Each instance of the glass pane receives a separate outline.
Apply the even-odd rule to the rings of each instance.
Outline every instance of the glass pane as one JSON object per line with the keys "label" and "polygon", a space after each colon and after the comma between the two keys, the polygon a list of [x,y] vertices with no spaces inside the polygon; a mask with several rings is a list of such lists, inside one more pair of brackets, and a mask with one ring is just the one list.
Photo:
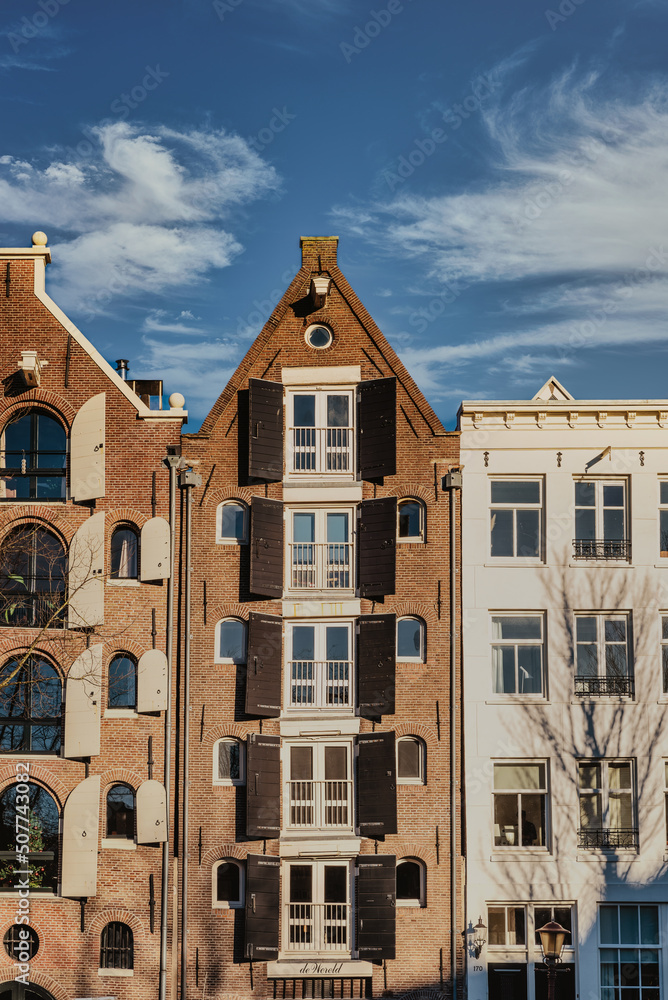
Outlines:
{"label": "glass pane", "polygon": [[245,662],[246,657],[245,644],[245,623],[237,620],[230,619],[222,621],[219,626],[220,634],[220,639],[219,654],[222,659],[230,659],[236,663],[240,663]]}
{"label": "glass pane", "polygon": [[[566,929],[571,932],[572,928],[572,911],[570,906],[565,907],[554,907],[554,920],[562,925]],[[573,941],[571,935],[566,940],[566,947],[573,946]]]}
{"label": "glass pane", "polygon": [[0,670],[0,719],[24,717],[27,713],[27,699],[29,683],[29,674],[26,666],[19,668],[18,661],[12,659]]}
{"label": "glass pane", "polygon": [[660,483],[660,503],[668,505],[668,481]]}
{"label": "glass pane", "polygon": [[580,764],[578,769],[579,773],[579,787],[585,789],[597,789],[601,787],[601,766],[598,764]]}
{"label": "glass pane", "polygon": [[517,555],[529,558],[539,556],[539,544],[540,512],[536,510],[518,510],[516,515],[517,537]]}
{"label": "glass pane", "polygon": [[421,505],[413,501],[408,502],[400,503],[399,508],[399,537],[404,538],[421,538]]}
{"label": "glass pane", "polygon": [[605,640],[611,642],[626,642],[626,623],[625,619],[605,619]]}
{"label": "glass pane", "polygon": [[638,907],[634,905],[630,906],[620,906],[620,939],[622,944],[635,944],[639,943],[639,920]]}
{"label": "glass pane", "polygon": [[491,515],[491,555],[495,557],[514,557],[513,510],[492,510]]}
{"label": "glass pane", "polygon": [[348,778],[347,767],[347,751],[345,747],[331,747],[325,747],[324,753],[325,759],[325,781],[344,781]]}
{"label": "glass pane", "polygon": [[575,482],[575,502],[576,506],[583,507],[589,506],[591,507],[595,506],[595,483],[591,482]]}
{"label": "glass pane", "polygon": [[662,616],[662,639],[668,639],[668,616]]}
{"label": "glass pane", "polygon": [[580,795],[580,827],[588,830],[601,829],[602,824],[601,819],[601,796],[599,792],[595,794]]}
{"label": "glass pane", "polygon": [[521,798],[522,806],[522,845],[527,846],[544,846],[545,842],[545,795],[525,794]]}
{"label": "glass pane", "polygon": [[542,617],[534,615],[533,616],[492,617],[493,635],[495,639],[542,639]]}
{"label": "glass pane", "polygon": [[608,677],[625,677],[627,674],[627,668],[626,645],[616,645],[608,644],[606,647],[606,673]]}
{"label": "glass pane", "polygon": [[347,627],[335,626],[328,626],[326,629],[326,657],[328,661],[348,661],[349,635],[349,630]]}
{"label": "glass pane", "polygon": [[304,780],[309,781],[313,779],[313,751],[311,747],[297,746],[290,747],[290,779],[300,781]]}
{"label": "glass pane", "polygon": [[44,414],[36,414],[37,426],[37,441],[38,453],[36,466],[40,468],[60,469],[65,467],[66,434],[62,425],[58,422]]}
{"label": "glass pane", "polygon": [[519,828],[518,795],[505,795],[495,794],[494,799],[494,824],[495,846],[519,846]]}
{"label": "glass pane", "polygon": [[542,646],[525,646],[519,645],[518,650],[518,690],[520,694],[537,694],[542,692]]}
{"label": "glass pane", "polygon": [[507,915],[508,923],[508,934],[507,945],[526,945],[526,923],[524,907],[509,907]]}
{"label": "glass pane", "polygon": [[294,427],[315,427],[315,395],[295,395],[294,400]]}
{"label": "glass pane", "polygon": [[640,927],[641,929],[640,940],[642,944],[659,944],[658,908],[654,906],[640,906]]}
{"label": "glass pane", "polygon": [[668,510],[662,510],[660,513],[660,550],[662,556],[668,555]]}
{"label": "glass pane", "polygon": [[501,694],[516,694],[515,665],[515,646],[496,646],[492,648],[493,682],[494,692]]}
{"label": "glass pane", "polygon": [[[634,987],[638,986],[639,982],[639,953],[637,949],[625,948],[620,950],[620,985]],[[626,991],[621,995],[626,998],[630,995]],[[633,992],[638,996],[637,990]]]}
{"label": "glass pane", "polygon": [[403,778],[420,778],[420,765],[421,747],[417,740],[413,739],[403,739],[398,742],[398,777]]}
{"label": "glass pane", "polygon": [[490,907],[488,910],[489,935],[488,940],[490,946],[501,946],[505,945],[505,907],[494,908]]}
{"label": "glass pane", "polygon": [[545,764],[494,764],[494,788],[499,789],[536,789],[545,787]]}
{"label": "glass pane", "polygon": [[420,656],[420,638],[421,624],[415,619],[400,619],[397,624],[397,657],[400,661],[403,658],[415,658]]}
{"label": "glass pane", "polygon": [[640,954],[641,968],[640,966],[641,978],[641,983],[643,987],[659,987],[659,972],[658,951],[642,950]]}
{"label": "glass pane", "polygon": [[327,427],[349,427],[349,397],[346,395],[327,395]]}
{"label": "glass pane", "polygon": [[624,488],[622,484],[614,485],[603,484],[603,501],[604,507],[624,507]]}
{"label": "glass pane", "polygon": [[630,762],[622,763],[609,764],[608,770],[610,787],[612,789],[631,789],[631,766]]}
{"label": "glass pane", "polygon": [[348,530],[348,513],[327,513],[327,543],[345,543],[349,541]]}
{"label": "glass pane", "polygon": [[[6,455],[6,463],[10,468],[20,464],[23,452],[28,460],[31,446],[31,416],[27,414],[12,421],[6,426],[4,434],[4,447]],[[14,461],[18,457],[18,462]]]}
{"label": "glass pane", "polygon": [[314,626],[294,626],[292,629],[292,660],[315,660],[315,631]]}
{"label": "glass pane", "polygon": [[596,627],[596,617],[590,617],[578,616],[576,619],[576,634],[578,642],[595,642],[597,638]]}
{"label": "glass pane", "polygon": [[598,654],[596,644],[577,643],[577,677],[596,677],[598,673]]}
{"label": "glass pane", "polygon": [[221,537],[243,541],[245,537],[245,508],[238,504],[225,504],[222,509],[222,516]]}
{"label": "glass pane", "polygon": [[229,862],[223,862],[218,866],[216,874],[217,890],[216,895],[217,901],[236,902],[240,901],[240,869],[236,864]]}
{"label": "glass pane", "polygon": [[396,876],[396,899],[413,900],[420,900],[420,868],[417,863],[409,861],[404,861],[397,865]]}
{"label": "glass pane", "polygon": [[625,538],[624,523],[624,510],[612,510],[604,509],[603,524],[604,531],[603,536],[605,540],[621,540]]}
{"label": "glass pane", "polygon": [[114,531],[111,541],[111,577],[121,579],[136,579],[138,572],[138,537],[134,530],[127,528],[121,528]]}
{"label": "glass pane", "polygon": [[622,830],[628,830],[633,828],[633,814],[632,799],[630,794],[611,795],[609,806],[609,811],[610,815],[609,824],[611,829]]}
{"label": "glass pane", "polygon": [[595,525],[595,511],[592,509],[579,509],[575,511],[575,538],[578,540],[592,540],[596,538]]}
{"label": "glass pane", "polygon": [[491,493],[492,503],[515,504],[540,504],[540,481],[491,481]]}
{"label": "glass pane", "polygon": [[325,865],[324,874],[324,903],[347,903],[347,879],[348,873],[346,867],[339,865]]}
{"label": "glass pane", "polygon": [[112,658],[109,667],[108,708],[134,708],[136,704],[136,666],[133,660],[123,655]]}
{"label": "glass pane", "polygon": [[290,901],[294,903],[308,902],[312,901],[312,865],[290,865]]}
{"label": "glass pane", "polygon": [[315,541],[315,515],[312,513],[293,513],[293,541],[296,543],[307,543]]}
{"label": "glass pane", "polygon": [[134,836],[134,821],[135,803],[134,792],[127,785],[114,785],[107,794],[107,837],[119,837],[132,840]]}
{"label": "glass pane", "polygon": [[218,778],[236,781],[240,779],[240,744],[236,741],[223,741],[218,744]]}
{"label": "glass pane", "polygon": [[603,944],[616,944],[619,942],[618,921],[618,909],[616,906],[602,905],[599,910],[600,937]]}

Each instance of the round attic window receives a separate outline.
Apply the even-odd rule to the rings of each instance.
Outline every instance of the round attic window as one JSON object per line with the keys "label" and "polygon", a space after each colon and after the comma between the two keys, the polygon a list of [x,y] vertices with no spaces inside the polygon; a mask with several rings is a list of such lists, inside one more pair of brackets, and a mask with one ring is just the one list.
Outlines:
{"label": "round attic window", "polygon": [[315,325],[308,328],[305,335],[306,341],[310,346],[316,349],[326,349],[333,343],[333,335],[331,330],[327,327],[320,325]]}

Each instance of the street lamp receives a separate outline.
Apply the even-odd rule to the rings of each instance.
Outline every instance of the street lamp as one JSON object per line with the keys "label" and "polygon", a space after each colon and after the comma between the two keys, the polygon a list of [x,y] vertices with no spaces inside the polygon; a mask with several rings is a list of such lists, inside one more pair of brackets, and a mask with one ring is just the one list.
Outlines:
{"label": "street lamp", "polygon": [[556,988],[556,967],[561,961],[561,955],[564,947],[566,936],[571,933],[555,921],[551,921],[536,931],[540,936],[544,959],[547,968],[548,990],[548,1000],[555,1000]]}
{"label": "street lamp", "polygon": [[473,942],[476,960],[480,955],[486,943],[486,933],[487,929],[480,915],[478,923],[474,926],[474,937]]}

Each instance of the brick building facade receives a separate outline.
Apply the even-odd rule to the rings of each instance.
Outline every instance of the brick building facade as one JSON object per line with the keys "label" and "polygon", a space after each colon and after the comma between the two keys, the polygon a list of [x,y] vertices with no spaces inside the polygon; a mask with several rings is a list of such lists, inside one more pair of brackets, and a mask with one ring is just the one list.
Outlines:
{"label": "brick building facade", "polygon": [[[178,394],[171,410],[152,410],[108,364],[45,293],[44,274],[50,255],[44,234],[36,234],[29,249],[0,249],[0,435],[0,781],[0,997],[10,998],[99,996],[154,998],[158,991],[162,843],[167,835],[163,773],[167,682],[166,635],[170,562],[168,470],[163,463],[168,446],[176,453],[185,412]],[[14,847],[24,844],[33,872],[27,892]],[[24,972],[31,986],[14,981]]]}
{"label": "brick building facade", "polygon": [[[450,765],[450,638],[449,501],[440,480],[458,461],[458,436],[446,431],[337,266],[337,238],[303,238],[301,268],[198,432],[183,437],[183,456],[196,463],[201,482],[192,495],[190,703],[187,956],[188,995],[234,1000],[254,996],[405,996],[418,989],[451,990]],[[459,840],[455,871],[461,880]]]}

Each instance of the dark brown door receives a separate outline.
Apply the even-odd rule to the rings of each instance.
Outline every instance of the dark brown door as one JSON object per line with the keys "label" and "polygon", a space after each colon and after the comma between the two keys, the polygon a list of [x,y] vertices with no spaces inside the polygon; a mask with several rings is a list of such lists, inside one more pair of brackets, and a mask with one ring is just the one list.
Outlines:
{"label": "dark brown door", "polygon": [[357,949],[360,959],[367,960],[394,959],[396,944],[396,856],[373,855],[358,856],[356,863],[358,871],[357,880]]}
{"label": "dark brown door", "polygon": [[521,963],[513,964],[494,964],[488,967],[489,1000],[527,1000],[527,966]]}

